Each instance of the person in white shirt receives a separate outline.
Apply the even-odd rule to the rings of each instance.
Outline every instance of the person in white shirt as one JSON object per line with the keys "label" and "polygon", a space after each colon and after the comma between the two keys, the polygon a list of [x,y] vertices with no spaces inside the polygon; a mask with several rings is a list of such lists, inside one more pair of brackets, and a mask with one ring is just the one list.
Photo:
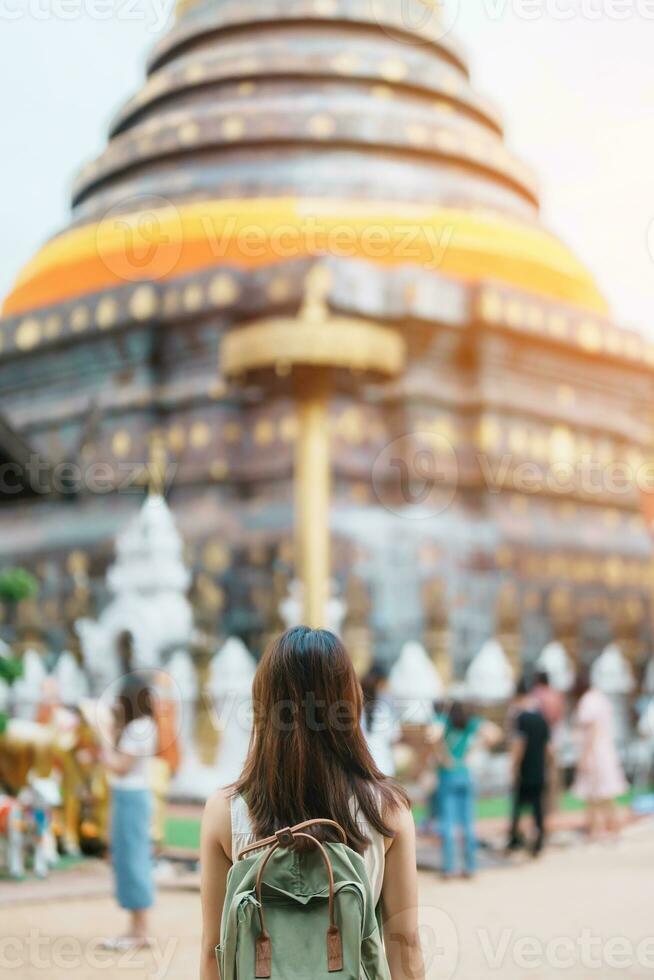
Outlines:
{"label": "person in white shirt", "polygon": [[123,937],[106,941],[105,947],[120,950],[145,947],[152,944],[148,934],[148,911],[154,903],[154,887],[151,832],[153,802],[150,781],[150,763],[158,748],[158,734],[154,715],[153,696],[145,678],[136,672],[126,676],[114,710],[116,721],[113,746],[105,748],[102,759],[112,774],[111,853],[118,903],[130,913],[128,932]]}
{"label": "person in white shirt", "polygon": [[388,672],[382,664],[375,663],[361,681],[364,700],[362,727],[371,754],[380,772],[385,776],[394,777],[396,772],[394,756],[394,746],[401,738],[401,730],[395,705],[388,691]]}

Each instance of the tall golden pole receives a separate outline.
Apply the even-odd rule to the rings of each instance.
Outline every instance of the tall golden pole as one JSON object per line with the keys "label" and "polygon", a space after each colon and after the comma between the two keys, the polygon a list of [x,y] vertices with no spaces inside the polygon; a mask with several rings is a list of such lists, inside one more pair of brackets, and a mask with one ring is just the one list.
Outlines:
{"label": "tall golden pole", "polygon": [[279,391],[281,379],[289,377],[298,415],[298,435],[296,444],[294,485],[296,552],[299,576],[303,585],[303,617],[306,624],[314,628],[325,627],[330,582],[330,488],[331,478],[328,406],[331,381],[342,371],[350,380],[354,371],[362,384],[367,378],[396,377],[403,371],[406,358],[406,342],[395,329],[368,320],[337,315],[329,309],[327,299],[331,284],[331,271],[318,263],[307,275],[304,300],[296,316],[280,316],[234,326],[221,341],[221,369],[225,377],[240,385],[254,379],[259,385],[274,380],[274,390]]}
{"label": "tall golden pole", "polygon": [[323,628],[326,624],[326,611],[329,588],[330,564],[330,512],[331,478],[328,409],[328,384],[323,372],[312,372],[311,382],[297,391],[298,429],[295,466],[296,551],[303,588],[304,623],[313,628]]}

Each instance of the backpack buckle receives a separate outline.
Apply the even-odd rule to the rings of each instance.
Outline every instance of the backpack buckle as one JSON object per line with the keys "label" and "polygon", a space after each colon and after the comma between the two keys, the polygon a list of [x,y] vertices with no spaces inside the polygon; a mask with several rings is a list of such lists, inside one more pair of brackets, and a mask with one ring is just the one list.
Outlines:
{"label": "backpack buckle", "polygon": [[283,847],[289,848],[293,846],[295,842],[294,834],[290,827],[286,827],[276,832],[275,835],[279,844]]}

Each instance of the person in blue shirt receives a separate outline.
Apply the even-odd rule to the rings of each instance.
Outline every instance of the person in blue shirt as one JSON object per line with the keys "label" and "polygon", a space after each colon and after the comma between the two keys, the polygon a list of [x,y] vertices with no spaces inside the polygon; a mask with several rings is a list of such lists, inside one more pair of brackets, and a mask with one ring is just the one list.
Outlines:
{"label": "person in blue shirt", "polygon": [[455,701],[437,721],[437,740],[439,784],[438,793],[443,854],[443,877],[448,878],[455,876],[457,862],[456,855],[456,831],[461,830],[463,839],[463,877],[472,877],[476,869],[477,840],[475,826],[475,790],[474,779],[468,764],[470,754],[474,748],[482,744],[489,748],[501,741],[502,733],[499,727],[470,712],[462,701]]}

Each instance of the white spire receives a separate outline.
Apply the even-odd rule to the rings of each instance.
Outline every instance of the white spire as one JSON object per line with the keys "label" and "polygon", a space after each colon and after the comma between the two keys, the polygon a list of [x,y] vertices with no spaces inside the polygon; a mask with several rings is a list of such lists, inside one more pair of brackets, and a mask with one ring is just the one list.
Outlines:
{"label": "white spire", "polygon": [[497,639],[491,639],[486,642],[471,663],[466,674],[466,689],[471,700],[481,704],[489,704],[505,702],[513,695],[515,687],[513,674],[511,666],[501,645]]}
{"label": "white spire", "polygon": [[574,669],[571,661],[563,645],[557,640],[546,645],[542,651],[537,661],[537,668],[547,673],[551,686],[560,692],[569,692],[574,682]]}
{"label": "white spire", "polygon": [[635,684],[633,673],[630,665],[617,644],[610,644],[604,650],[600,656],[596,659],[591,668],[591,677],[593,685],[608,695],[626,695],[633,691]]}
{"label": "white spire", "polygon": [[407,642],[402,649],[399,658],[390,672],[389,685],[402,719],[406,724],[422,724],[428,722],[433,714],[433,703],[443,696],[443,685],[439,672],[429,657],[423,645],[417,642]]}

